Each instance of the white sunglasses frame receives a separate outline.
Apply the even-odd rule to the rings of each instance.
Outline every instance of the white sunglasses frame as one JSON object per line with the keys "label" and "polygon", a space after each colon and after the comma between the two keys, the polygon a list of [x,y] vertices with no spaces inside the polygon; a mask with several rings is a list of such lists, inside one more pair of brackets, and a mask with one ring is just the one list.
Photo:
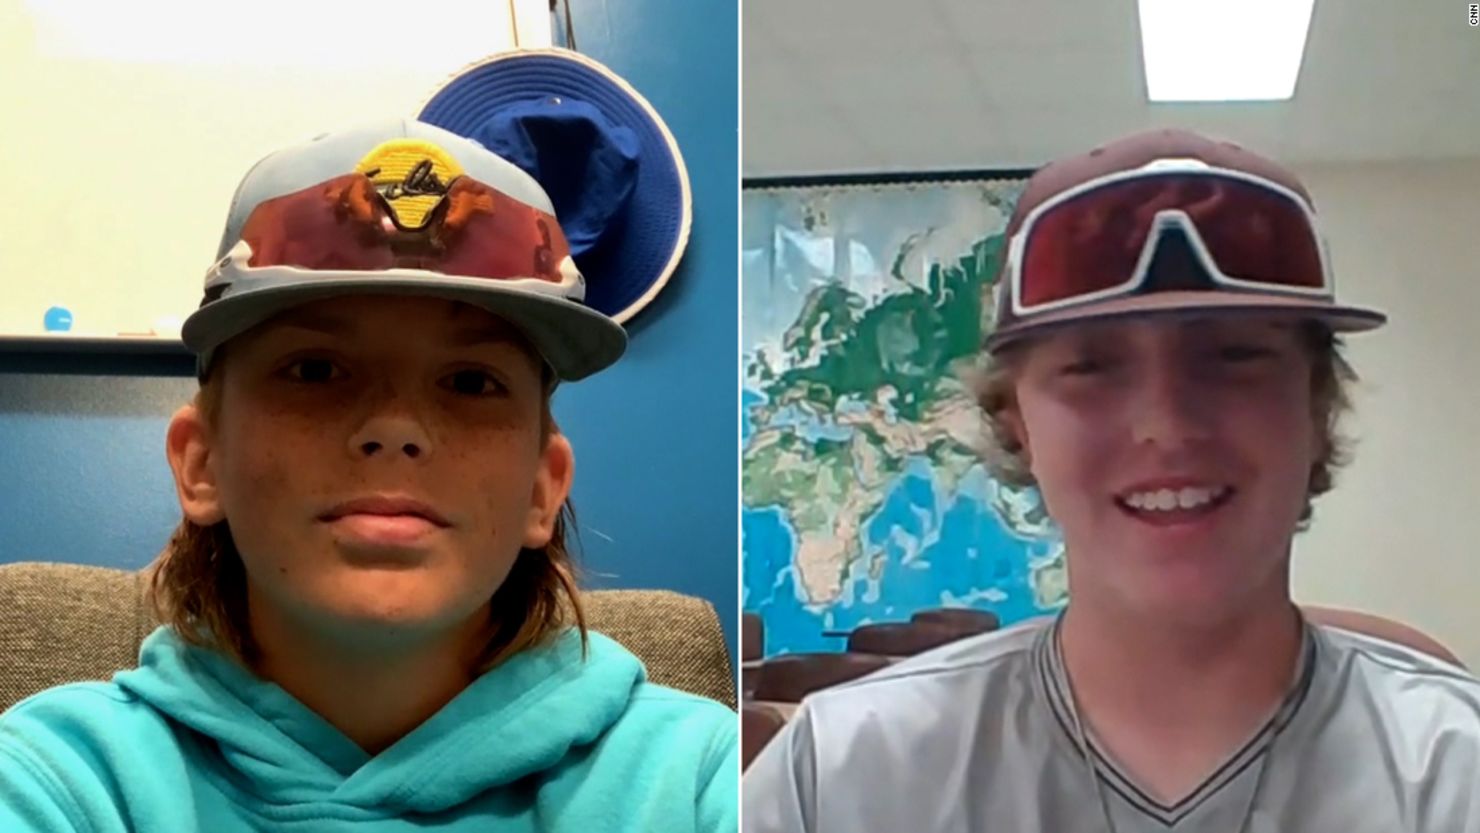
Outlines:
{"label": "white sunglasses frame", "polygon": [[[1215,285],[1245,291],[1334,300],[1335,284],[1327,242],[1314,212],[1308,202],[1296,192],[1278,183],[1243,171],[1214,167],[1198,159],[1160,159],[1139,168],[1116,172],[1080,184],[1054,196],[1033,208],[1010,241],[1006,266],[1009,272],[1011,304],[1014,315],[1023,318],[1133,294],[1144,285],[1152,261],[1167,231],[1177,229],[1183,232],[1195,256]],[[1158,212],[1132,273],[1121,284],[1069,298],[1029,305],[1022,304],[1022,261],[1028,240],[1037,221],[1054,208],[1092,191],[1122,182],[1166,175],[1199,175],[1238,180],[1263,188],[1293,203],[1303,214],[1316,244],[1322,272],[1322,285],[1318,287],[1283,286],[1261,281],[1244,280],[1224,273],[1213,258],[1190,216],[1179,209],[1166,209]]]}

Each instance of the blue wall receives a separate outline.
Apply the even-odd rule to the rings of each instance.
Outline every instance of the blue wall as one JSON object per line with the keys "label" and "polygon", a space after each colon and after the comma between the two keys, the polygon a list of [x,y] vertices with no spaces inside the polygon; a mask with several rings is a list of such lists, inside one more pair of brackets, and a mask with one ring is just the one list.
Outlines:
{"label": "blue wall", "polygon": [[[671,0],[570,0],[579,48],[626,78],[661,112],[685,155],[695,200],[692,238],[679,271],[657,299],[628,324],[632,345],[617,367],[557,393],[555,414],[577,450],[575,494],[589,587],[667,588],[709,599],[719,612],[733,656],[736,652],[738,535],[737,416],[737,14],[733,4]],[[0,350],[0,561],[49,560],[138,568],[162,548],[180,513],[162,448],[168,417],[194,393],[189,362],[181,357],[22,354]],[[200,208],[225,215],[227,194],[219,205]],[[201,252],[202,273],[212,254]]]}

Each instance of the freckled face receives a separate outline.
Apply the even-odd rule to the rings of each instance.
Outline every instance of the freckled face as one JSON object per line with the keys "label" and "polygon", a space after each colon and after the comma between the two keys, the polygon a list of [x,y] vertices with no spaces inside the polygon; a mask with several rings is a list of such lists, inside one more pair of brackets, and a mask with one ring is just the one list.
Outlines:
{"label": "freckled face", "polygon": [[[253,615],[281,615],[309,627],[378,624],[410,628],[450,626],[478,614],[507,576],[522,547],[543,547],[568,487],[571,449],[561,435],[546,433],[543,364],[511,326],[481,309],[434,299],[367,296],[304,305],[232,341],[223,365],[221,415],[210,455],[221,505],[246,568]],[[347,500],[392,495],[421,502],[426,512],[340,511]]]}

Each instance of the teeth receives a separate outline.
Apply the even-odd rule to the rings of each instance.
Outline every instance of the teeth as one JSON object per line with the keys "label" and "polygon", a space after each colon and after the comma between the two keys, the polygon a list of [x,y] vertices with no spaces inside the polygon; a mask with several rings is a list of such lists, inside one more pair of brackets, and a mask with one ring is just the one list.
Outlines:
{"label": "teeth", "polygon": [[1209,503],[1223,496],[1228,489],[1227,485],[1215,487],[1188,487],[1177,490],[1165,489],[1148,492],[1133,493],[1124,498],[1124,502],[1130,507],[1142,510],[1169,511],[1175,509],[1192,509]]}

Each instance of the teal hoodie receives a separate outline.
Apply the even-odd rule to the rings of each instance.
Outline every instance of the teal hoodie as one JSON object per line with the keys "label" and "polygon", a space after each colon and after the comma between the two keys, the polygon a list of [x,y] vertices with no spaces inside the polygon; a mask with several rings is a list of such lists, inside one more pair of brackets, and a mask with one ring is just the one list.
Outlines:
{"label": "teal hoodie", "polygon": [[567,632],[548,646],[523,652],[482,676],[419,727],[374,757],[275,684],[263,681],[220,653],[189,646],[167,627],[144,640],[138,668],[117,674],[110,683],[81,683],[50,689],[19,703],[0,717],[0,831],[7,833],[244,833],[249,830],[300,833],[435,831],[442,833],[513,831],[729,833],[738,829],[737,714],[719,703],[648,683],[641,662],[612,640],[593,632],[584,662],[578,632]]}

